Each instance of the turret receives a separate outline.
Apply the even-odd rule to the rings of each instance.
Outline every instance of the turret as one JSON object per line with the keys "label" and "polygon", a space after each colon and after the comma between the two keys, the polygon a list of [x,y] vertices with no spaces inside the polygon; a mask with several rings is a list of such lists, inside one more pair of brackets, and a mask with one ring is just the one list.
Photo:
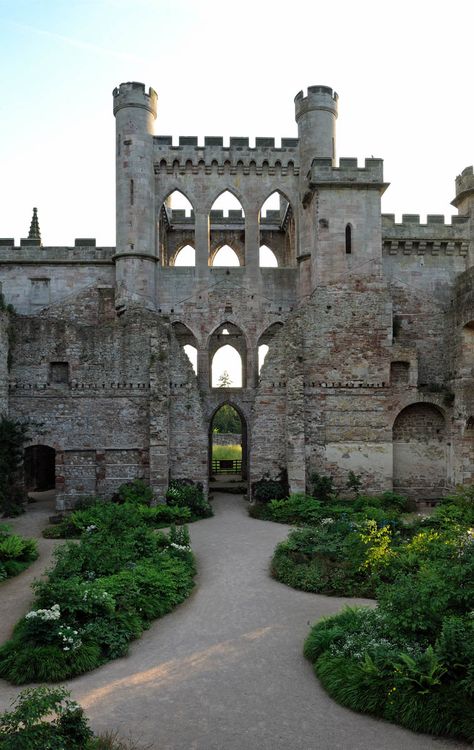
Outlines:
{"label": "turret", "polygon": [[455,182],[456,196],[452,203],[458,210],[459,214],[465,216],[469,215],[471,208],[474,207],[474,177],[473,166],[466,167],[461,174],[457,176]]}
{"label": "turret", "polygon": [[154,122],[157,114],[157,94],[151,87],[147,94],[144,84],[135,82],[121,83],[113,92],[114,102],[113,110],[116,120],[116,276],[117,289],[116,302],[117,309],[124,309],[128,303],[139,304],[153,310],[156,306],[155,271],[156,260],[154,198],[153,143]]}
{"label": "turret", "polygon": [[336,137],[336,122],[338,110],[338,95],[330,87],[322,86],[309,86],[306,98],[301,90],[295,98],[295,118],[297,123],[300,148],[301,177],[306,177],[314,158],[330,158],[335,165]]}

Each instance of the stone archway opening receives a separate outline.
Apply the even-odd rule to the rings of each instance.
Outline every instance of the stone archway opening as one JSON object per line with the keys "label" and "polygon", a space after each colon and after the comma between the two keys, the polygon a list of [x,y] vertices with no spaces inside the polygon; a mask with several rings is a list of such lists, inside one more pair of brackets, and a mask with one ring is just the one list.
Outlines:
{"label": "stone archway opening", "polygon": [[216,409],[211,418],[209,428],[209,470],[210,480],[222,484],[234,485],[240,481],[246,481],[248,474],[248,450],[247,427],[245,418],[241,413],[239,409],[229,402],[225,402]]}
{"label": "stone archway opening", "polygon": [[56,486],[56,452],[54,448],[46,445],[34,445],[26,448],[24,452],[24,466],[25,488],[27,492],[44,492],[54,490]]}

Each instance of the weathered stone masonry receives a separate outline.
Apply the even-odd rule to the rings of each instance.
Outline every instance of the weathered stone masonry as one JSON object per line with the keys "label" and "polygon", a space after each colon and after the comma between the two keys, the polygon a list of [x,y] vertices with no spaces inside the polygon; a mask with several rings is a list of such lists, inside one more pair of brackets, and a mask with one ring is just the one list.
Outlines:
{"label": "weathered stone masonry", "polygon": [[[361,473],[367,490],[398,489],[420,498],[437,497],[459,482],[474,480],[474,174],[470,166],[456,180],[455,215],[449,225],[440,216],[429,216],[425,225],[414,215],[405,215],[400,224],[380,211],[380,198],[385,189],[382,160],[335,159],[338,96],[328,87],[314,86],[295,98],[298,138],[258,138],[252,147],[247,138],[210,138],[180,137],[176,146],[170,136],[154,135],[158,95],[137,83],[125,83],[113,91],[116,133],[117,247],[98,248],[93,239],[79,238],[72,247],[43,247],[36,212],[27,238],[17,247],[12,239],[0,239],[0,279],[5,300],[16,308],[15,316],[0,312],[0,404],[3,411],[30,421],[31,445],[54,447],[58,506],[71,507],[80,495],[111,493],[122,481],[143,476],[161,498],[170,479],[186,476],[207,485],[209,473],[209,428],[216,409],[225,402],[235,405],[243,419],[247,437],[245,462],[250,482],[286,469],[292,491],[305,491],[312,470],[331,474],[343,484],[350,470]],[[243,388],[212,388],[211,356],[227,340],[240,352],[243,364]],[[221,269],[212,265],[217,250],[226,243],[235,250],[241,266]],[[242,211],[213,211],[214,199],[228,190],[241,202]],[[175,267],[176,254],[187,244],[196,249],[195,267]],[[177,189],[192,203],[192,214],[170,208],[169,197]],[[260,245],[271,247],[278,261],[278,268],[259,267]],[[260,208],[275,190],[280,195],[280,208],[262,215]],[[182,348],[187,343],[197,348],[197,376]],[[257,351],[262,342],[271,347],[259,375]]]}

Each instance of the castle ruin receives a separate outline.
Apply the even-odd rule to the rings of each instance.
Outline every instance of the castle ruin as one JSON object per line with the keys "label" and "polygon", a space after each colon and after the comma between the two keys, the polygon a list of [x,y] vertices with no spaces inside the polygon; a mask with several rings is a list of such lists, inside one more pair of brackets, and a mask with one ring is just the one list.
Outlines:
{"label": "castle ruin", "polygon": [[[336,159],[337,94],[326,86],[314,86],[294,98],[298,138],[257,138],[253,147],[245,137],[203,139],[154,135],[158,94],[139,83],[123,83],[112,92],[116,129],[116,247],[97,247],[94,239],[76,239],[73,247],[43,247],[36,210],[28,236],[16,247],[13,239],[0,239],[0,283],[5,301],[15,306],[15,316],[0,311],[0,411],[30,422],[31,472],[40,474],[48,464],[55,475],[58,508],[71,508],[80,496],[110,494],[123,482],[139,477],[151,483],[159,500],[171,479],[186,477],[209,486],[211,419],[224,402],[233,405],[243,420],[243,474],[250,482],[286,471],[292,492],[305,492],[312,471],[331,475],[343,485],[350,470],[360,474],[366,491],[397,490],[417,499],[437,498],[457,484],[474,481],[474,174],[470,166],[456,179],[455,214],[448,225],[441,216],[404,215],[401,224],[380,211],[381,196],[387,188],[381,159]],[[211,379],[212,358],[222,345],[234,346],[242,360],[242,387],[216,388]],[[212,211],[214,200],[228,190],[241,202],[242,211]],[[233,248],[241,265],[227,268],[212,265],[216,254],[224,244]],[[169,196],[177,190],[191,202],[192,212],[170,208]],[[179,251],[188,245],[195,249],[195,266],[174,265]],[[278,267],[260,267],[259,254],[262,244],[273,250]],[[262,213],[262,205],[276,191],[280,209]],[[197,375],[183,349],[187,344],[197,349]],[[263,368],[258,368],[258,349],[263,343],[269,346]]]}

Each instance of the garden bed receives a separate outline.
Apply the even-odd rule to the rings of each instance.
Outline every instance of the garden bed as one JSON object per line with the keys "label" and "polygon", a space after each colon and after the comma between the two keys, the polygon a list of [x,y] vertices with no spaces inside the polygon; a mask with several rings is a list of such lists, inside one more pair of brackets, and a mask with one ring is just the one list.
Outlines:
{"label": "garden bed", "polygon": [[187,528],[172,528],[169,534],[154,531],[146,526],[137,508],[130,504],[102,503],[100,517],[83,532],[79,542],[68,542],[55,550],[55,562],[46,579],[34,583],[36,597],[31,611],[17,623],[12,638],[0,648],[0,675],[14,683],[60,681],[93,669],[112,659],[126,655],[130,641],[140,636],[153,620],[164,615],[185,599],[192,591],[195,569]]}
{"label": "garden bed", "polygon": [[329,694],[342,705],[398,723],[414,731],[449,736],[474,741],[474,491],[472,487],[459,490],[457,494],[441,502],[429,517],[404,516],[403,503],[395,496],[386,494],[377,498],[360,497],[349,503],[331,497],[322,502],[306,496],[295,496],[265,505],[256,513],[274,520],[302,524],[276,549],[272,562],[272,575],[286,584],[309,591],[342,596],[369,596],[378,598],[378,607],[347,609],[314,625],[305,644],[305,655],[313,663],[316,674]]}

